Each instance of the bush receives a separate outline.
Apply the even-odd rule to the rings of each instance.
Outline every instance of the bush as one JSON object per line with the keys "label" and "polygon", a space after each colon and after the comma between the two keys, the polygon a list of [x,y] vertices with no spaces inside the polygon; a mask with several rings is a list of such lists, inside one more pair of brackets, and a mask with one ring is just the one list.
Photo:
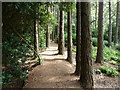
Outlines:
{"label": "bush", "polygon": [[73,47],[72,50],[74,52],[76,52],[76,47]]}
{"label": "bush", "polygon": [[46,40],[45,36],[46,38],[45,31],[41,26],[40,35],[40,40],[39,44],[40,42],[39,46],[40,44],[40,49],[42,49],[46,48]]}
{"label": "bush", "polygon": [[96,69],[95,72],[97,74],[101,74],[102,73],[100,69]]}
{"label": "bush", "polygon": [[100,69],[102,73],[106,73],[109,68],[108,66],[102,66]]}
{"label": "bush", "polygon": [[113,49],[106,47],[104,49],[104,60],[108,61],[111,60],[119,61],[120,60],[119,56],[119,52]]}
{"label": "bush", "polygon": [[116,69],[117,68],[106,66],[102,66],[100,69],[102,73],[104,73],[108,75],[109,76],[118,76],[119,74],[118,70],[117,72]]}
{"label": "bush", "polygon": [[120,43],[116,45],[115,48],[115,49],[120,51]]}
{"label": "bush", "polygon": [[[97,38],[94,38],[93,36],[92,40],[92,44],[93,46],[97,46]],[[108,46],[108,42],[109,41],[105,40],[103,41],[105,46]]]}
{"label": "bush", "polygon": [[95,59],[97,54],[97,47],[92,47],[92,58]]}
{"label": "bush", "polygon": [[104,40],[104,45],[107,46],[108,46],[108,41],[106,40]]}
{"label": "bush", "polygon": [[76,45],[76,34],[72,34],[73,45]]}
{"label": "bush", "polygon": [[117,62],[113,60],[109,62],[112,63],[110,64],[117,65]]}
{"label": "bush", "polygon": [[[104,59],[105,61],[109,61],[113,60],[116,61],[120,61],[120,52],[111,48],[105,47],[104,48]],[[92,50],[92,58],[94,58],[95,60],[97,53],[97,47],[94,47],[93,45]]]}
{"label": "bush", "polygon": [[97,38],[92,38],[92,44],[93,46],[97,46]]}

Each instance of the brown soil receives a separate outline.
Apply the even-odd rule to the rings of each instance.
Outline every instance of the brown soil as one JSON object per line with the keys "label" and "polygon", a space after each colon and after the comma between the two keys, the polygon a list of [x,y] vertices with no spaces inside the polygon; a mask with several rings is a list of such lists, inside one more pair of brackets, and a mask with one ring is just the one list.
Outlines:
{"label": "brown soil", "polygon": [[[79,81],[79,77],[78,76],[74,76],[73,74],[75,70],[75,62],[73,65],[66,61],[67,56],[67,52],[65,50],[65,54],[63,56],[61,55],[57,55],[58,52],[57,48],[57,44],[51,44],[51,46],[43,52],[40,52],[41,57],[45,60],[43,62],[42,65],[37,66],[30,72],[23,88],[81,88],[78,79]],[[99,75],[95,74],[94,75],[94,87],[97,88],[118,88],[118,77],[109,77],[102,74]],[[94,64],[94,68],[97,68],[102,65],[98,64]],[[73,55],[74,61],[75,59],[75,52]]]}

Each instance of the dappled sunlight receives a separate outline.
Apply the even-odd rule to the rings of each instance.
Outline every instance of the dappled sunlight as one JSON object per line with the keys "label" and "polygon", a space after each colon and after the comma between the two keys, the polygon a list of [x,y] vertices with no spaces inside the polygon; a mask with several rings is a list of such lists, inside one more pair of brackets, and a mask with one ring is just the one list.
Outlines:
{"label": "dappled sunlight", "polygon": [[64,52],[64,55],[59,55],[58,52],[57,47],[50,46],[50,47],[46,49],[46,51],[40,53],[41,57],[45,60],[47,59],[48,60],[60,60],[67,59],[67,51]]}
{"label": "dappled sunlight", "polygon": [[[67,52],[65,49],[64,55],[60,55],[59,56],[58,51],[56,47],[58,45],[54,44],[56,45],[51,45],[50,47],[46,49],[46,51],[40,53],[40,54],[44,60],[44,64],[43,62],[42,66],[38,66],[34,68],[34,69],[30,74],[28,78],[28,81],[25,86],[26,88],[28,87],[35,88],[33,87],[48,88],[80,88],[80,85],[78,81],[79,79],[79,77],[72,75],[70,74],[74,73],[75,69],[75,67],[67,61],[66,62],[67,56]],[[39,84],[38,86],[34,83],[35,83]],[[31,82],[35,82],[33,83]]]}

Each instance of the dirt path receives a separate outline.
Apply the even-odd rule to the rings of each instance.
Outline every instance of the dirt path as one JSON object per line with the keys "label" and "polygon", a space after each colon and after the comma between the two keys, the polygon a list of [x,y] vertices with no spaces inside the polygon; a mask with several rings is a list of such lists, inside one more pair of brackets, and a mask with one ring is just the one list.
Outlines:
{"label": "dirt path", "polygon": [[72,75],[70,74],[74,73],[75,68],[70,63],[66,61],[67,56],[67,52],[66,51],[64,56],[60,55],[57,55],[58,51],[57,49],[57,45],[55,44],[51,44],[51,46],[45,51],[41,53],[40,53],[42,57],[44,60],[43,64],[36,67],[31,71],[29,75],[25,85],[24,88],[80,88],[80,85],[78,81],[79,79],[79,77]]}
{"label": "dirt path", "polygon": [[[66,50],[64,56],[60,55],[57,55],[58,51],[57,48],[57,44],[51,44],[51,46],[45,51],[40,53],[42,57],[44,60],[43,64],[35,67],[30,73],[27,80],[26,81],[24,88],[81,88],[79,82],[78,83],[79,77],[70,74],[73,74],[75,70],[75,62],[74,60],[74,65],[72,65],[68,62],[66,61],[67,55],[67,54]],[[95,72],[93,76],[94,78],[94,88],[118,88],[119,84],[118,83],[118,77],[109,77],[103,74],[95,74]],[[107,64],[107,63],[103,65],[94,63],[93,67],[96,69]],[[73,53],[73,58],[75,61],[75,53]]]}

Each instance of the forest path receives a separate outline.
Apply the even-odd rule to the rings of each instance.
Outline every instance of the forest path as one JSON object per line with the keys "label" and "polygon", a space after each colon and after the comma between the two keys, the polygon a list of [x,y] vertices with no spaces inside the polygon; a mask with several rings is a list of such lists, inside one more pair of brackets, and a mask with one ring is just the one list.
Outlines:
{"label": "forest path", "polygon": [[43,64],[41,65],[36,66],[30,73],[28,76],[28,80],[27,78],[24,88],[80,88],[80,85],[78,81],[79,79],[79,77],[72,75],[70,74],[74,73],[75,69],[75,67],[68,62],[66,60],[67,56],[67,52],[66,50],[64,55],[57,55],[58,51],[57,48],[57,44],[52,43],[49,48],[48,48],[43,52],[40,53],[40,54],[44,60]]}

